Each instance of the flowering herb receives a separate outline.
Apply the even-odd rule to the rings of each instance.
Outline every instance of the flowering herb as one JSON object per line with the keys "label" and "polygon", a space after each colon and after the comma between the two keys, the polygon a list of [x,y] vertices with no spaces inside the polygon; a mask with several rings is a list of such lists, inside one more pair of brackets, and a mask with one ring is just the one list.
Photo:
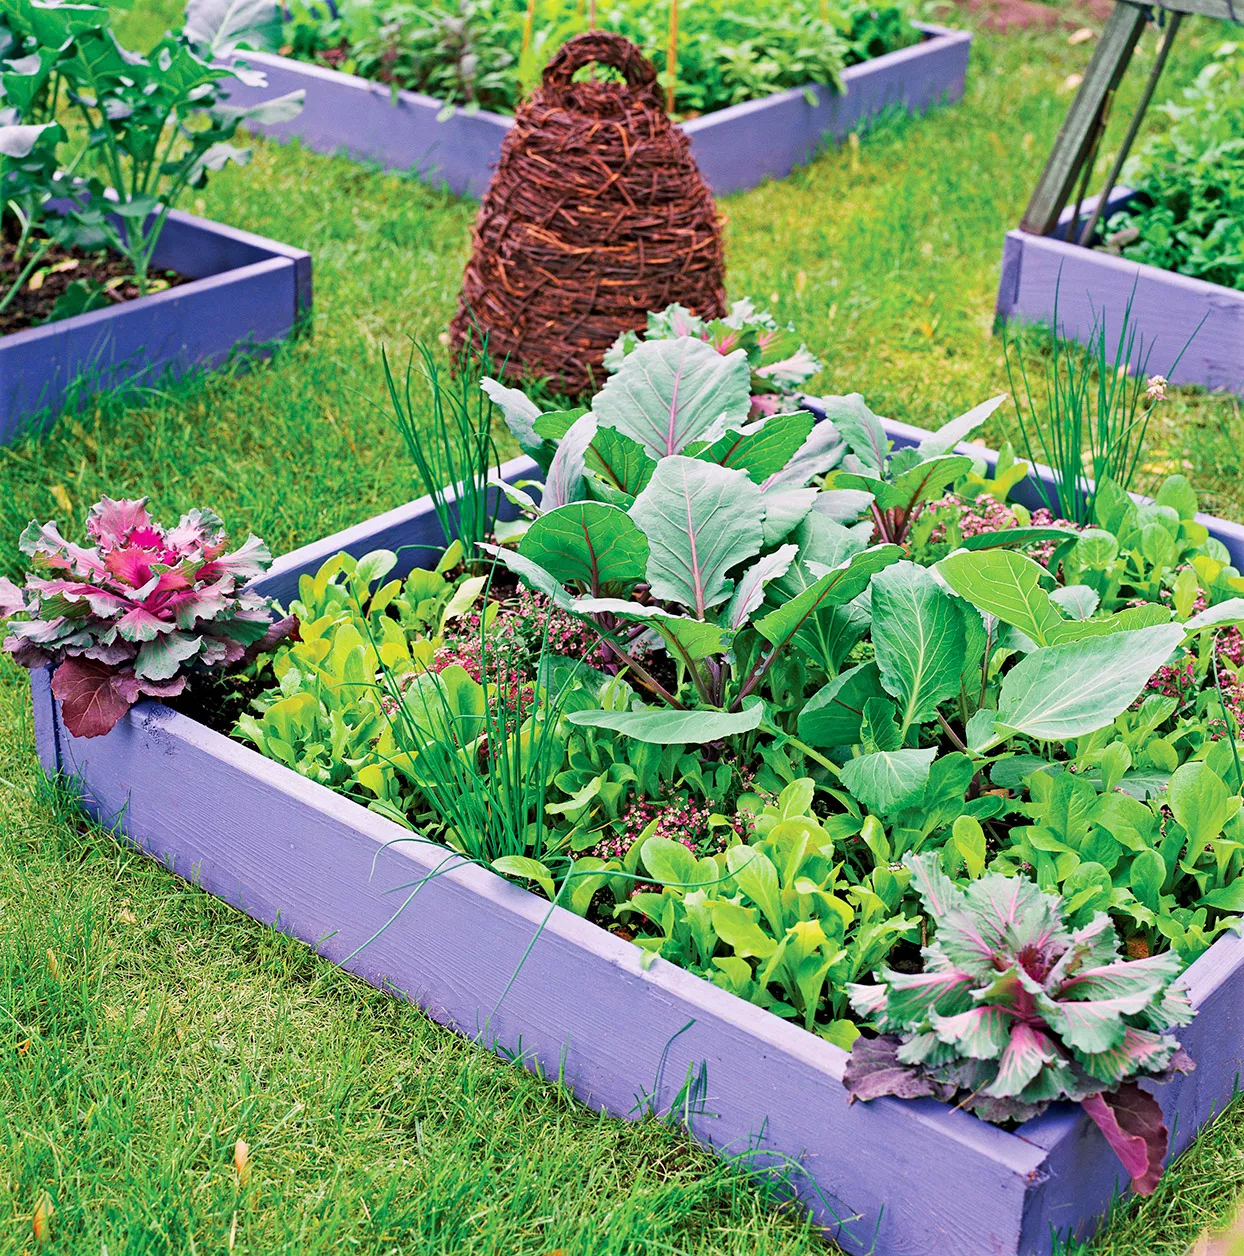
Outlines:
{"label": "flowering herb", "polygon": [[223,669],[242,661],[248,653],[271,647],[288,630],[291,620],[273,624],[269,600],[246,590],[246,584],[269,567],[272,557],[263,542],[253,535],[233,553],[219,518],[208,510],[192,510],[169,530],[152,521],[144,499],[114,501],[104,496],[90,511],[86,528],[93,545],[81,546],[64,539],[54,522],[29,524],[19,544],[31,564],[24,588],[0,578],[0,614],[10,619],[4,647],[22,667],[53,667],[52,691],[61,700],[65,726],[74,736],[91,737],[107,733],[141,696],[171,697],[184,691],[189,674]]}
{"label": "flowering herb", "polygon": [[844,1080],[852,1100],[930,1095],[949,1101],[962,1093],[962,1105],[993,1122],[1030,1119],[1058,1099],[1079,1102],[1102,1131],[1127,1170],[1137,1193],[1152,1193],[1160,1175],[1169,1137],[1158,1103],[1135,1083],[1140,1076],[1163,1080],[1193,1067],[1169,1029],[1190,1022],[1193,1012],[1185,992],[1173,983],[1182,965],[1171,953],[1130,961],[1119,958],[1117,937],[1105,913],[1076,930],[1068,925],[1061,900],[1023,878],[990,875],[962,889],[941,871],[935,854],[906,860],[937,936],[922,949],[923,971],[909,974],[882,967],[877,983],[849,986],[852,1006],[884,1036],[857,1039]]}

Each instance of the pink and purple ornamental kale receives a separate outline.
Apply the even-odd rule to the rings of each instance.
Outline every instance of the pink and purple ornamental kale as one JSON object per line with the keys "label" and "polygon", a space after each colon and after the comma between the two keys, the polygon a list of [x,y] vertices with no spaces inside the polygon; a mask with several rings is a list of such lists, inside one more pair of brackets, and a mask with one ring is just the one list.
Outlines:
{"label": "pink and purple ornamental kale", "polygon": [[141,696],[171,697],[184,691],[188,672],[220,671],[272,645],[289,631],[292,621],[273,623],[270,601],[244,587],[272,563],[266,544],[253,535],[232,554],[220,519],[208,510],[192,510],[171,530],[154,523],[146,509],[147,499],[114,501],[104,496],[89,512],[87,529],[94,546],[82,547],[63,538],[55,523],[31,523],[21,536],[20,547],[31,563],[24,589],[0,577],[0,618],[10,618],[4,648],[25,668],[53,667],[52,691],[61,702],[65,727],[76,737],[106,734]]}

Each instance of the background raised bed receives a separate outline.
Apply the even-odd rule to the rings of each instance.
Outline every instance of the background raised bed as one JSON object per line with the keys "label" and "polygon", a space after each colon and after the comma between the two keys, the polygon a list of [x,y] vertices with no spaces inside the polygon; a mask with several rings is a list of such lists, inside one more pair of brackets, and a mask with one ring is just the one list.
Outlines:
{"label": "background raised bed", "polygon": [[[1163,374],[1176,383],[1187,383],[1244,394],[1244,292],[1071,243],[1074,207],[1066,208],[1055,236],[1043,237],[1015,229],[1006,234],[996,309],[998,320],[1053,323],[1057,309],[1058,331],[1072,339],[1082,340],[1092,332],[1095,320],[1105,320],[1108,344],[1114,346],[1127,308],[1146,355],[1146,372]],[[1111,194],[1103,220],[1126,204],[1132,192],[1122,187]],[[1079,222],[1087,223],[1098,198],[1086,198]]]}
{"label": "background raised bed", "polygon": [[[717,195],[749,189],[768,177],[781,178],[808,161],[828,140],[841,140],[890,105],[901,105],[914,115],[962,95],[972,36],[967,32],[921,24],[923,41],[844,70],[845,96],[819,85],[793,89],[696,118],[684,124],[702,174]],[[424,181],[476,198],[484,194],[512,118],[487,111],[446,110],[440,100],[289,58],[248,52],[244,60],[267,75],[267,88],[229,87],[232,102],[245,105],[299,88],[307,91],[303,111],[290,122],[256,128],[280,141],[296,137],[313,150],[324,153],[342,152],[396,171],[413,171]]]}
{"label": "background raised bed", "polygon": [[170,212],[152,260],[152,270],[173,269],[193,281],[148,296],[0,337],[0,444],[6,444],[34,423],[53,422],[64,407],[79,407],[101,392],[157,386],[195,370],[219,366],[237,352],[266,355],[310,316],[312,297],[310,253],[178,211]]}
{"label": "background raised bed", "polygon": [[[931,1101],[848,1106],[840,1080],[847,1053],[660,960],[645,971],[638,949],[518,888],[157,703],[143,703],[107,737],[84,742],[66,734],[42,672],[34,678],[37,737],[44,768],[78,780],[88,809],[105,823],[118,823],[141,850],[252,916],[299,938],[358,975],[413,998],[435,1019],[544,1071],[555,1069],[585,1102],[625,1118],[674,1110],[700,1139],[725,1154],[746,1154],[755,1167],[777,1166],[845,1250],[882,1256],[945,1250],[960,1256],[1045,1256],[1060,1236],[1089,1234],[1121,1185],[1118,1164],[1091,1120],[1065,1105],[1009,1133]],[[1188,972],[1199,1016],[1182,1038],[1198,1062],[1197,1072],[1158,1089],[1177,1154],[1232,1097],[1244,1063],[1244,940],[1223,937]],[[329,555],[385,547],[414,558],[442,540],[426,498],[281,558],[258,587],[283,600]],[[524,458],[502,468],[508,479],[532,475],[534,464]],[[889,435],[902,446],[926,433],[894,424]],[[1212,521],[1216,534],[1238,549],[1241,535]]]}

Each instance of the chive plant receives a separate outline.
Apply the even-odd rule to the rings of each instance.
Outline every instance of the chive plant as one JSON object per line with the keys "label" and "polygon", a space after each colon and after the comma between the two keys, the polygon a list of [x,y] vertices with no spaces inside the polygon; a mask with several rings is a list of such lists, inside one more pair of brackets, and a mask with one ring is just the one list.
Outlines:
{"label": "chive plant", "polygon": [[1153,405],[1163,394],[1161,377],[1147,378],[1149,352],[1131,319],[1131,299],[1126,306],[1112,353],[1105,318],[1095,312],[1090,332],[1082,345],[1075,345],[1058,335],[1058,294],[1048,335],[1048,355],[1043,357],[1044,374],[1035,387],[1019,340],[1004,334],[1007,373],[1028,460],[1043,463],[1053,471],[1053,484],[1038,482],[1051,513],[1083,525],[1092,519],[1097,485],[1107,479],[1127,491],[1139,465]]}
{"label": "chive plant", "polygon": [[[478,355],[464,349],[446,382],[442,370],[425,344],[413,340],[400,389],[385,351],[381,353],[395,423],[447,541],[460,540],[468,564],[478,563],[478,543],[487,540],[494,532],[499,501],[496,492],[488,487],[489,474],[499,461],[491,427],[492,403],[479,386],[481,376],[490,372],[486,345]],[[417,380],[425,382],[430,400],[430,421],[420,423],[414,402]]]}

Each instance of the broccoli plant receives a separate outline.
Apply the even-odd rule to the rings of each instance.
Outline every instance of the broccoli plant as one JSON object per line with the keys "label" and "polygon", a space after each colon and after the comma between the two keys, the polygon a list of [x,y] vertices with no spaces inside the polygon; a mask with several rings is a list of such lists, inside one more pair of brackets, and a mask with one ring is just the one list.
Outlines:
{"label": "broccoli plant", "polygon": [[24,588],[0,578],[0,616],[10,619],[4,647],[25,668],[53,666],[52,691],[61,701],[65,725],[74,736],[91,737],[107,733],[141,696],[170,697],[184,691],[188,673],[223,669],[275,644],[289,629],[293,621],[272,622],[269,600],[243,587],[270,566],[271,556],[263,541],[252,535],[237,551],[228,552],[228,538],[218,517],[208,510],[192,510],[169,530],[151,520],[144,499],[114,501],[104,496],[90,511],[86,530],[95,544],[87,548],[64,539],[54,522],[29,524],[19,543],[31,566]]}
{"label": "broccoli plant", "polygon": [[906,862],[937,936],[923,951],[923,971],[911,974],[882,968],[878,983],[850,986],[851,1004],[882,1036],[857,1039],[844,1079],[852,1101],[882,1096],[962,1098],[962,1105],[991,1122],[1029,1119],[1057,1100],[1077,1101],[1097,1124],[1127,1170],[1137,1193],[1151,1194],[1159,1179],[1169,1137],[1158,1102],[1136,1084],[1141,1076],[1161,1081],[1194,1067],[1169,1030],[1190,1021],[1194,1012],[1182,987],[1172,984],[1183,965],[1171,952],[1131,961],[1119,959],[1117,934],[1105,912],[1077,930],[1068,927],[1062,901],[1023,878],[992,874],[961,888],[942,872],[937,855],[908,856]]}

